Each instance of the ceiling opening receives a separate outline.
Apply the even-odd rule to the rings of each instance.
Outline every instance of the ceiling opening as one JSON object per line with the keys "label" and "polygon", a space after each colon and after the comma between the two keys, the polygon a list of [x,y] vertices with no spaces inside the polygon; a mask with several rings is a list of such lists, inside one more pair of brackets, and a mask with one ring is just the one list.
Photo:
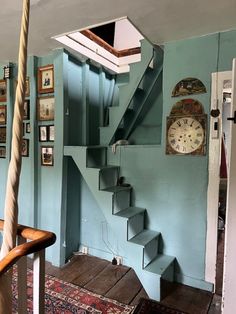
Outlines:
{"label": "ceiling opening", "polygon": [[115,73],[124,73],[129,71],[129,64],[140,61],[141,59],[141,44],[140,42],[143,38],[142,34],[139,32],[127,17],[104,23],[99,25],[91,26],[84,29],[69,32],[65,34],[54,36],[53,38],[63,44],[63,45],[84,56],[95,61],[111,71]]}

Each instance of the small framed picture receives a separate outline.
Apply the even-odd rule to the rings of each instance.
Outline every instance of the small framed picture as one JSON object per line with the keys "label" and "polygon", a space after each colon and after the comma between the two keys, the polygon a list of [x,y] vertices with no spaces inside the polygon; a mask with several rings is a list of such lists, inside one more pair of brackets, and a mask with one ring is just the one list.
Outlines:
{"label": "small framed picture", "polygon": [[7,107],[4,105],[0,105],[0,125],[4,125],[6,124],[7,116]]}
{"label": "small framed picture", "polygon": [[41,67],[38,68],[38,93],[50,93],[54,92],[54,67],[51,63],[51,65],[49,65]]}
{"label": "small framed picture", "polygon": [[39,141],[42,142],[47,142],[48,138],[48,127],[46,126],[39,126]]}
{"label": "small framed picture", "polygon": [[44,166],[53,166],[54,160],[53,151],[53,147],[49,146],[43,146],[45,147],[41,147],[41,165]]}
{"label": "small framed picture", "polygon": [[30,100],[28,99],[24,101],[23,114],[23,120],[29,120],[30,118]]}
{"label": "small framed picture", "polygon": [[30,133],[31,132],[31,128],[30,123],[26,123],[26,131],[25,129],[26,133]]}
{"label": "small framed picture", "polygon": [[38,109],[37,107],[38,113],[38,120],[41,121],[47,121],[54,120],[54,114],[55,98],[53,97],[44,97],[38,99]]}
{"label": "small framed picture", "polygon": [[6,127],[0,127],[0,143],[6,143]]}
{"label": "small framed picture", "polygon": [[26,79],[25,93],[25,97],[29,97],[30,95],[30,80],[28,76]]}
{"label": "small framed picture", "polygon": [[29,139],[23,139],[22,142],[21,156],[24,157],[28,157],[29,155]]}
{"label": "small framed picture", "polygon": [[26,124],[22,123],[22,136],[26,135],[25,134],[25,125]]}
{"label": "small framed picture", "polygon": [[49,125],[48,128],[48,141],[53,142],[55,137],[54,134],[54,125]]}
{"label": "small framed picture", "polygon": [[0,146],[0,158],[6,158],[6,147],[4,146]]}
{"label": "small framed picture", "polygon": [[0,80],[0,102],[6,102],[7,98],[7,85],[6,80]]}

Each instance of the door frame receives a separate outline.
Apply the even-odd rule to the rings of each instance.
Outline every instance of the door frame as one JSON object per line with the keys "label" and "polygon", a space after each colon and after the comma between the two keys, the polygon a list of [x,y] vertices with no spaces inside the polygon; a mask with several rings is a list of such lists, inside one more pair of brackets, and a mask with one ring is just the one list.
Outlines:
{"label": "door frame", "polygon": [[[214,284],[214,290],[215,288],[216,267],[217,253],[217,244],[218,222],[218,203],[219,195],[220,173],[221,152],[222,120],[222,115],[220,114],[219,118],[214,118],[210,116],[209,130],[209,150],[208,173],[208,180],[207,203],[207,225],[206,244],[205,267],[205,279],[206,281]],[[223,84],[224,80],[232,79],[232,71],[226,71],[224,72],[220,72],[212,73],[211,96],[211,110],[218,108],[222,114],[222,106]],[[214,129],[214,123],[218,121],[218,138]]]}

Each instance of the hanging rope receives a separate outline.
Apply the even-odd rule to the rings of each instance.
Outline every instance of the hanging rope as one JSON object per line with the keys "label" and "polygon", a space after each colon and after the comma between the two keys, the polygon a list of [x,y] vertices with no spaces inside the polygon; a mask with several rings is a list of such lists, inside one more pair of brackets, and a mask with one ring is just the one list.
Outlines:
{"label": "hanging rope", "polygon": [[[23,0],[23,7],[21,28],[19,52],[18,63],[18,82],[16,90],[16,96],[14,108],[14,114],[12,132],[11,157],[8,172],[7,184],[5,201],[4,216],[3,242],[0,255],[0,259],[7,255],[10,250],[16,246],[16,236],[18,216],[18,203],[17,201],[18,197],[19,183],[21,167],[21,156],[22,134],[23,112],[23,107],[25,95],[25,86],[27,67],[27,52],[28,32],[29,20],[30,0]],[[11,301],[11,276],[8,272],[0,278],[0,314],[7,314],[12,312]]]}

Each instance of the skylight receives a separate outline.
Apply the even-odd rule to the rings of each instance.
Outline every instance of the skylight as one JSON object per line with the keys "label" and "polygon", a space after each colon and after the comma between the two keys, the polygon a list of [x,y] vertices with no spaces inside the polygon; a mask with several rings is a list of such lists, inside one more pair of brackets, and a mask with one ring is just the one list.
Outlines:
{"label": "skylight", "polygon": [[135,62],[141,61],[140,48],[140,40],[144,38],[141,34],[127,18],[122,18],[117,20],[99,25],[91,26],[84,29],[73,31],[65,34],[54,36],[53,38],[63,44],[63,45],[84,56],[95,61],[111,71],[115,73],[122,73],[129,72],[129,64]]}

